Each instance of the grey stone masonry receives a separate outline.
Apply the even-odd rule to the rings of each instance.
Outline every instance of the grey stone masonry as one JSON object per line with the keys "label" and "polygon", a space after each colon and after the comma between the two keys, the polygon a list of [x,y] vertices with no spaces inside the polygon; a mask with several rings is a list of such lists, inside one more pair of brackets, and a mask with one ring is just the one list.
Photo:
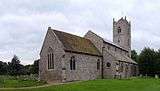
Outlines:
{"label": "grey stone masonry", "polygon": [[117,21],[113,20],[113,42],[107,40],[101,37],[95,33],[91,31],[87,32],[84,37],[82,37],[67,33],[62,31],[51,29],[51,27],[49,27],[44,40],[40,54],[39,69],[39,79],[42,80],[49,82],[67,82],[72,81],[87,80],[91,80],[99,78],[127,78],[138,75],[138,66],[136,62],[131,59],[131,26],[130,22],[127,21],[125,16],[124,20],[122,17],[121,19]]}
{"label": "grey stone masonry", "polygon": [[[49,29],[47,32],[42,48],[40,55],[39,70],[39,78],[42,80],[44,80],[48,82],[56,81],[61,82],[62,80],[62,65],[61,63],[62,59],[62,55],[66,54],[65,53],[63,49],[63,46],[54,33]],[[54,69],[48,69],[48,59],[47,55],[50,50],[48,49],[52,48],[53,49],[54,59]]]}
{"label": "grey stone masonry", "polygon": [[131,26],[130,22],[127,21],[125,16],[124,20],[123,17],[121,19],[116,22],[113,18],[113,42],[119,45],[129,51],[129,57],[131,57]]}

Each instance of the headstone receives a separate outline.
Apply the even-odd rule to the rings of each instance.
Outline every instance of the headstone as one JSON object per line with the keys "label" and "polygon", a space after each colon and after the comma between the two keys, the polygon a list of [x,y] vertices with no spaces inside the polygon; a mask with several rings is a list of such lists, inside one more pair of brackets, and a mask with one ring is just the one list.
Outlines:
{"label": "headstone", "polygon": [[155,74],[155,78],[158,79],[159,78],[157,74]]}

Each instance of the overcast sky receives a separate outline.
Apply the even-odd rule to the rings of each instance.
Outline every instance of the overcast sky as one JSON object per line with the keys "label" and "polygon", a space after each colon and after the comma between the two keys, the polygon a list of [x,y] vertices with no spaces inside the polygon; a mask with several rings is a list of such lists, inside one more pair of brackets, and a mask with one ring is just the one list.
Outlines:
{"label": "overcast sky", "polygon": [[112,21],[114,17],[117,20],[127,15],[127,19],[131,22],[132,29],[131,27],[132,35],[132,49],[139,51],[148,46],[157,49],[160,47],[160,0],[0,0],[0,61],[10,61],[15,53],[19,58],[20,56],[21,63],[26,64],[32,64],[34,60],[39,58],[39,54],[48,26],[50,26],[55,29],[60,29],[60,30],[82,36],[89,30],[91,30],[96,33],[105,38],[112,40]]}

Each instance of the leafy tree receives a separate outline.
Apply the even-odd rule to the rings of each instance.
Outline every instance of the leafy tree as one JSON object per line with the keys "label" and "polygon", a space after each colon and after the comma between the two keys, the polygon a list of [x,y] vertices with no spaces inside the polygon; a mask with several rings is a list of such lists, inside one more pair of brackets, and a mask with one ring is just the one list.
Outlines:
{"label": "leafy tree", "polygon": [[138,62],[138,55],[136,51],[134,50],[132,50],[131,53],[131,57],[134,61]]}
{"label": "leafy tree", "polygon": [[156,62],[157,59],[156,58],[156,53],[154,49],[146,48],[144,48],[141,52],[139,56],[139,63],[138,61],[139,65],[139,69],[141,74],[145,75],[146,74],[152,76],[156,73],[156,68],[155,70]]}
{"label": "leafy tree", "polygon": [[0,75],[6,75],[8,70],[7,69],[8,66],[6,62],[4,62],[0,61]]}
{"label": "leafy tree", "polygon": [[9,75],[19,75],[24,74],[24,69],[23,65],[20,64],[20,62],[19,58],[15,55],[14,56],[11,61],[12,62],[8,62],[8,69]]}
{"label": "leafy tree", "polygon": [[26,75],[30,75],[31,73],[32,65],[25,65],[25,67]]}
{"label": "leafy tree", "polygon": [[25,68],[27,72],[28,75],[33,74],[38,74],[39,70],[39,58],[37,61],[36,59],[32,65],[26,65]]}
{"label": "leafy tree", "polygon": [[39,58],[37,61],[36,59],[31,67],[31,69],[30,69],[32,74],[38,74],[39,70]]}
{"label": "leafy tree", "polygon": [[10,63],[9,61],[8,64],[5,62],[0,61],[0,75],[11,75],[15,76],[20,75],[27,75],[34,74],[38,74],[39,68],[39,59],[34,61],[34,63],[33,64],[24,66],[25,65],[20,64],[20,62],[19,58],[15,55],[14,55]]}

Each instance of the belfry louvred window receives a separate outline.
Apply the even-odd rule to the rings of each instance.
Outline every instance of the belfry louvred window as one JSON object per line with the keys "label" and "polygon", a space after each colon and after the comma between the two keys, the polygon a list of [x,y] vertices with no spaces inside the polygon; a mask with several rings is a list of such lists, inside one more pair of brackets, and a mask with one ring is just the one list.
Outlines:
{"label": "belfry louvred window", "polygon": [[118,33],[121,33],[121,29],[122,28],[118,27]]}

